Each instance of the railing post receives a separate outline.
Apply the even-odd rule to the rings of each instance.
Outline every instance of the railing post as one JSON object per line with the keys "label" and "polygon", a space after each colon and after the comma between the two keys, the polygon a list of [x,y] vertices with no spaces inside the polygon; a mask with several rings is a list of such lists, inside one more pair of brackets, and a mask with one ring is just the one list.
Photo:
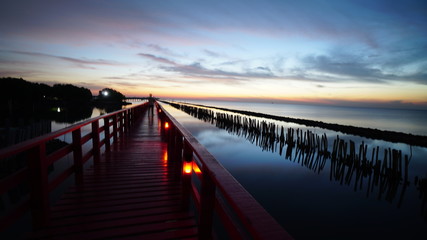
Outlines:
{"label": "railing post", "polygon": [[127,109],[128,115],[128,129],[129,131],[133,123],[133,109]]}
{"label": "railing post", "polygon": [[75,170],[75,181],[77,185],[81,185],[83,182],[83,158],[82,154],[81,135],[81,128],[78,128],[72,132],[73,146],[73,154]]}
{"label": "railing post", "polygon": [[109,119],[110,118],[106,117],[104,119],[103,117],[104,123],[104,135],[105,139],[104,137],[105,143],[105,151],[108,152],[110,151],[110,128]]}
{"label": "railing post", "polygon": [[99,162],[100,158],[100,146],[99,127],[99,123],[97,119],[96,121],[92,122],[92,131],[93,153],[94,162]]}
{"label": "railing post", "polygon": [[[182,195],[182,205],[183,209],[188,209],[189,205],[190,205],[191,187],[191,172],[188,174],[185,173],[185,169],[183,169],[183,163],[181,163],[182,168],[181,170],[182,182],[183,186]],[[184,142],[183,151],[183,162],[191,162],[193,158],[193,151],[188,142],[186,141]]]}
{"label": "railing post", "polygon": [[113,117],[112,115],[113,121],[113,141],[116,143],[118,140],[117,123],[117,115],[116,113]]}
{"label": "railing post", "polygon": [[127,110],[128,116],[128,123],[127,123],[128,125],[128,129],[129,131],[132,125],[133,115],[132,116],[133,111],[132,110],[134,109],[129,109]]}
{"label": "railing post", "polygon": [[169,126],[168,133],[167,137],[168,145],[169,143],[172,148],[175,148],[175,135],[176,137],[175,133],[176,129],[170,121]]}
{"label": "railing post", "polygon": [[124,113],[122,112],[121,111],[120,116],[119,127],[120,137],[123,137],[124,127]]}
{"label": "railing post", "polygon": [[212,239],[213,216],[213,212],[215,203],[215,194],[216,188],[214,183],[209,175],[209,171],[204,164],[202,172],[202,180],[200,194],[200,204],[199,227],[199,239]]}
{"label": "railing post", "polygon": [[125,111],[124,112],[123,127],[124,132],[126,132],[129,126],[128,125],[128,114],[127,110]]}
{"label": "railing post", "polygon": [[31,203],[32,221],[34,229],[39,229],[44,226],[47,225],[50,213],[49,204],[48,178],[47,173],[47,167],[45,162],[46,154],[46,149],[45,142],[41,143],[29,151],[29,167],[31,176],[30,180],[31,188]]}
{"label": "railing post", "polygon": [[137,119],[137,109],[133,108],[129,111],[131,111],[131,124],[134,125]]}
{"label": "railing post", "polygon": [[176,139],[176,145],[174,149],[174,156],[175,156],[174,160],[180,162],[182,160],[183,142],[183,137],[177,128]]}

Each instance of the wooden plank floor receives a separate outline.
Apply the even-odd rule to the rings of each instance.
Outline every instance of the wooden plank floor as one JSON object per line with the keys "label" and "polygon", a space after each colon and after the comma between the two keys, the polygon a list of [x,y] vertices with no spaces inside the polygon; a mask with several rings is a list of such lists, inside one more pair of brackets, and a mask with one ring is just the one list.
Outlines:
{"label": "wooden plank floor", "polygon": [[84,185],[71,187],[53,207],[48,227],[31,234],[28,238],[35,239],[178,239],[187,239],[195,238],[197,233],[195,217],[182,207],[181,181],[179,177],[180,171],[180,166],[172,161],[168,155],[167,144],[161,139],[157,116],[146,113],[141,122],[109,153],[102,157],[100,163],[85,170]]}

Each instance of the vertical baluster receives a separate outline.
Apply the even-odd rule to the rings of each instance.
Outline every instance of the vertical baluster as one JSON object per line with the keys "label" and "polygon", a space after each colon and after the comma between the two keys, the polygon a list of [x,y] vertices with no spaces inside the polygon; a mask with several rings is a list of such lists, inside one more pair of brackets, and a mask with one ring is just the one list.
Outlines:
{"label": "vertical baluster", "polygon": [[49,200],[48,181],[46,160],[46,149],[45,142],[43,142],[36,146],[29,151],[29,167],[31,174],[31,178],[30,182],[31,186],[31,209],[33,226],[35,229],[39,229],[42,227],[47,225],[49,217],[50,212],[49,205]]}
{"label": "vertical baluster", "polygon": [[77,185],[81,185],[83,182],[83,166],[82,153],[81,134],[81,128],[78,128],[72,132],[73,146],[73,154],[75,170],[75,181]]}
{"label": "vertical baluster", "polygon": [[203,173],[202,178],[200,198],[200,205],[199,228],[199,239],[212,239],[213,216],[213,212],[215,203],[215,192],[216,188],[214,183],[209,175],[209,171],[204,164],[202,172]]}
{"label": "vertical baluster", "polygon": [[[182,205],[184,209],[188,209],[190,203],[191,187],[192,189],[191,182],[191,172],[188,174],[182,174],[182,182],[183,186],[182,197]],[[183,162],[192,162],[193,158],[193,151],[188,142],[184,139],[183,152]],[[181,169],[181,173],[185,173],[185,169]],[[181,164],[182,166],[185,164]]]}
{"label": "vertical baluster", "polygon": [[108,152],[110,151],[110,124],[109,117],[105,117],[104,119],[103,117],[104,123],[104,133],[105,147],[105,151]]}
{"label": "vertical baluster", "polygon": [[126,112],[128,113],[127,124],[128,128],[127,129],[129,132],[131,125],[132,127],[133,113],[133,109],[128,109]]}
{"label": "vertical baluster", "polygon": [[119,129],[121,139],[123,137],[124,129],[124,112],[121,112],[120,114]]}
{"label": "vertical baluster", "polygon": [[176,140],[176,146],[174,150],[174,161],[179,162],[177,161],[181,162],[182,158],[183,144],[183,137],[181,133],[177,129]]}
{"label": "vertical baluster", "polygon": [[113,142],[117,143],[118,139],[117,124],[117,114],[116,114],[112,116],[113,126]]}
{"label": "vertical baluster", "polygon": [[100,158],[100,146],[99,129],[99,123],[97,119],[96,121],[92,122],[92,132],[93,152],[94,162],[99,162]]}
{"label": "vertical baluster", "polygon": [[124,111],[124,115],[123,126],[123,131],[125,132],[127,131],[129,126],[128,123],[129,118],[128,115],[128,111]]}

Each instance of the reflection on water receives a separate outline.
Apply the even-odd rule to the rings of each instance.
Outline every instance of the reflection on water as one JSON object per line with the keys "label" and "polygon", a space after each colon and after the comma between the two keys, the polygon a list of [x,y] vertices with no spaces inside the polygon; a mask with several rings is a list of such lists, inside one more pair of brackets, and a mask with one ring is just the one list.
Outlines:
{"label": "reflection on water", "polygon": [[[357,229],[358,233],[353,236],[373,239],[387,237],[391,239],[411,236],[415,239],[424,239],[426,235],[425,231],[427,214],[426,207],[426,189],[427,165],[421,161],[427,152],[425,148],[409,147],[404,144],[395,144],[348,135],[339,135],[335,132],[326,130],[319,134],[319,129],[300,126],[296,129],[291,127],[285,128],[289,124],[247,117],[237,114],[224,114],[220,111],[211,118],[197,112],[188,112],[203,121],[226,131],[230,136],[205,124],[201,125],[182,117],[176,111],[172,114],[202,142],[208,149],[256,198],[273,216],[277,218],[293,236],[299,239],[324,236],[329,239],[348,239],[348,234]],[[254,145],[258,146],[261,152],[252,149]],[[301,166],[311,172],[304,171],[297,166]],[[283,155],[289,164],[281,160]],[[405,218],[405,222],[401,223],[401,218]],[[338,233],[335,227],[341,227]],[[335,232],[336,236],[331,236],[331,232]]]}
{"label": "reflection on water", "polygon": [[53,121],[60,123],[72,123],[80,121],[91,117],[93,106],[89,105],[73,106],[72,104],[71,106],[63,107],[56,107],[51,110],[45,117],[46,117]]}
{"label": "reflection on water", "polygon": [[109,106],[107,105],[102,108],[100,107],[86,106],[66,108],[62,107],[60,112],[53,111],[48,117],[52,120],[52,131],[56,131],[72,125],[82,121],[88,119],[96,117],[112,112],[122,109],[122,106],[118,105],[113,105]]}

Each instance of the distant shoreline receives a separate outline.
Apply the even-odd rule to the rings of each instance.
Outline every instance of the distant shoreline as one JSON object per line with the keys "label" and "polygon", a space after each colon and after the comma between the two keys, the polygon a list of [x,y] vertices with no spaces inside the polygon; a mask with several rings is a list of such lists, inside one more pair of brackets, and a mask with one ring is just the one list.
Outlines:
{"label": "distant shoreline", "polygon": [[[427,136],[417,135],[406,133],[362,127],[358,127],[346,125],[327,123],[320,121],[311,120],[287,117],[273,115],[243,110],[230,109],[226,108],[211,106],[189,103],[178,102],[181,104],[191,105],[210,108],[242,114],[250,116],[260,117],[275,120],[295,123],[311,127],[317,127],[330,130],[336,131],[341,133],[354,135],[368,138],[387,141],[397,143],[403,143],[415,146],[427,147]],[[169,103],[169,101],[165,101],[163,102]]]}

